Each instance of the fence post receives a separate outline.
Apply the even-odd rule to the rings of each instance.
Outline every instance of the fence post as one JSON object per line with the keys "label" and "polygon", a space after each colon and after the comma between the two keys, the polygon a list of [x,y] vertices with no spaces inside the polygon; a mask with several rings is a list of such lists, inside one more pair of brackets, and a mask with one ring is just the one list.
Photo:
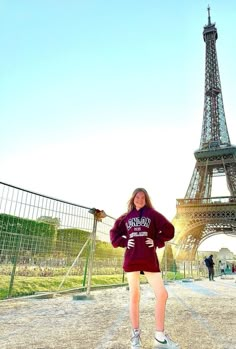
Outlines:
{"label": "fence post", "polygon": [[[199,258],[198,251],[196,251],[197,263],[197,268],[196,266],[197,270],[197,279],[200,279],[200,263]],[[196,259],[195,260],[196,262]]]}
{"label": "fence post", "polygon": [[97,221],[96,217],[94,214],[94,218],[92,234],[90,246],[89,258],[88,271],[88,276],[87,291],[86,293],[89,297],[90,293],[91,286],[92,272],[93,264],[95,248],[96,237]]}
{"label": "fence post", "polygon": [[91,240],[90,242],[87,249],[87,253],[85,267],[83,281],[83,285],[82,283],[83,287],[84,287],[86,283],[87,272],[88,266],[89,256],[91,245]]}
{"label": "fence post", "polygon": [[90,213],[94,215],[93,227],[91,240],[90,247],[89,259],[88,272],[88,276],[87,291],[86,293],[88,297],[90,295],[91,283],[92,277],[92,273],[94,257],[96,241],[97,222],[103,220],[101,219],[106,217],[106,216],[105,212],[103,210],[101,211],[97,209],[93,208],[89,210],[89,214]]}
{"label": "fence post", "polygon": [[11,297],[13,285],[14,283],[15,274],[16,270],[17,262],[20,250],[22,238],[22,235],[19,235],[19,239],[18,237],[15,248],[15,254],[13,258],[13,267],[12,269],[10,282],[9,287],[8,294],[8,298]]}
{"label": "fence post", "polygon": [[167,268],[168,270],[167,265],[167,261],[168,263],[167,258],[167,243],[166,243],[164,251],[164,257],[165,271],[164,280],[166,283],[167,279]]}
{"label": "fence post", "polygon": [[122,279],[122,283],[124,283],[125,277],[125,273],[123,269]]}

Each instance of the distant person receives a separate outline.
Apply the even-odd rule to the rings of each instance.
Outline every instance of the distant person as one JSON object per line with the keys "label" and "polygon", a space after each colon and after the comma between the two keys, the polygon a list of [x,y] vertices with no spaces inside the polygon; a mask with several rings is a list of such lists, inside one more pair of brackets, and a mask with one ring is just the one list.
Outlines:
{"label": "distant person", "polygon": [[156,300],[155,311],[155,317],[156,329],[154,339],[154,348],[173,349],[179,349],[178,344],[174,343],[165,332],[164,323],[166,304],[168,294],[164,285],[155,248],[161,248],[165,246],[165,242],[171,240],[174,236],[174,226],[161,214],[154,209],[149,196],[146,190],[142,188],[136,188],[128,202],[128,208],[127,212],[117,219],[113,227],[110,231],[110,239],[113,247],[121,247],[126,248],[124,257],[123,268],[127,275],[129,285],[130,299],[129,311],[132,328],[131,349],[141,348],[139,320],[140,286],[140,273],[144,274],[147,280],[154,292]]}
{"label": "distant person", "polygon": [[226,275],[225,270],[225,263],[224,262],[220,260],[219,263],[220,270],[221,276]]}
{"label": "distant person", "polygon": [[212,254],[207,258],[205,258],[205,263],[208,269],[209,281],[215,281],[214,278],[214,264],[215,264],[213,260],[213,256]]}

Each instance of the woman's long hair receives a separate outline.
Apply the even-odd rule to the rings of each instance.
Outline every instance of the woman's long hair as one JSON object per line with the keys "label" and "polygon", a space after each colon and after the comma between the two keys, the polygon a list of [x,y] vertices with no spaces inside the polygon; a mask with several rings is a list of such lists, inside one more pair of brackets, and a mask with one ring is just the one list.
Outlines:
{"label": "woman's long hair", "polygon": [[143,188],[136,188],[133,192],[131,197],[128,202],[128,213],[132,211],[135,207],[134,203],[134,199],[137,193],[139,192],[143,192],[145,196],[145,199],[146,207],[150,208],[154,208],[151,202],[150,196],[149,195],[147,191]]}

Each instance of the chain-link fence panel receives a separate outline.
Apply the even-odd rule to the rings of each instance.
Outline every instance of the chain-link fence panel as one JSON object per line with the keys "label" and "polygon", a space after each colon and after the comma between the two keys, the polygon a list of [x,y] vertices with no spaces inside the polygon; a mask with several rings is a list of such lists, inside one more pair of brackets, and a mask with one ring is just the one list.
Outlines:
{"label": "chain-link fence panel", "polygon": [[[1,299],[13,296],[32,294],[36,292],[48,292],[87,286],[90,259],[93,258],[93,272],[90,279],[91,285],[96,284],[110,282],[109,275],[119,275],[118,280],[122,280],[122,273],[121,262],[123,251],[112,248],[109,241],[109,231],[114,222],[114,218],[105,215],[103,219],[97,219],[93,209],[29,191],[4,183],[0,182],[0,295]],[[96,229],[94,232],[94,222],[96,222]]]}

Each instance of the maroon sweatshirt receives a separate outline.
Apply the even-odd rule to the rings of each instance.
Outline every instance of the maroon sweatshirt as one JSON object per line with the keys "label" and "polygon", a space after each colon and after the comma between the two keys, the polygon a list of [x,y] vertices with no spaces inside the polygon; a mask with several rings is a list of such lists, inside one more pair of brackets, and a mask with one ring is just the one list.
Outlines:
{"label": "maroon sweatshirt", "polygon": [[[174,227],[162,214],[151,208],[145,207],[139,210],[134,209],[130,212],[119,217],[110,231],[110,239],[113,247],[122,247],[126,248],[124,258],[123,268],[125,272],[139,271],[160,272],[160,268],[156,252],[156,248],[164,247],[166,241],[171,240],[174,236]],[[146,243],[146,238],[151,238],[154,242],[154,247],[150,247]],[[128,239],[133,239],[135,244],[134,247],[127,248]]]}

